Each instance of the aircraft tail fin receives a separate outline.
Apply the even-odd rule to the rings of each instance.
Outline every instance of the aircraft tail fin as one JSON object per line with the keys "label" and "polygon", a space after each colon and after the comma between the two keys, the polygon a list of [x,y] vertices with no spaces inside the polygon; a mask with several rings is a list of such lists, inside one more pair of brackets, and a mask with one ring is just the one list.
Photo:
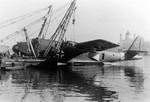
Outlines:
{"label": "aircraft tail fin", "polygon": [[141,50],[141,39],[138,35],[133,41],[131,45],[129,46],[128,51],[131,50]]}
{"label": "aircraft tail fin", "polygon": [[129,48],[127,48],[129,49],[125,51],[125,58],[126,60],[130,60],[138,54],[140,53],[144,53],[148,51],[142,51],[141,48],[141,39],[138,35],[133,41]]}

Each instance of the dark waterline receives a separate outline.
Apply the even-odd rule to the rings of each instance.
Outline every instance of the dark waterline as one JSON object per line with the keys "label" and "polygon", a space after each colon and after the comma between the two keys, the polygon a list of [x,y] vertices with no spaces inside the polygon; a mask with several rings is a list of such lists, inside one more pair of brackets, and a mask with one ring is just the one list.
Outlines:
{"label": "dark waterline", "polygon": [[0,71],[0,102],[149,102],[150,98],[150,87],[149,89],[150,83],[150,57],[145,56],[144,59],[136,61],[116,63],[112,66],[107,66],[101,67],[97,65],[79,66],[65,67],[67,66],[58,67],[57,70],[39,70],[32,68],[28,68],[24,70],[6,71]]}

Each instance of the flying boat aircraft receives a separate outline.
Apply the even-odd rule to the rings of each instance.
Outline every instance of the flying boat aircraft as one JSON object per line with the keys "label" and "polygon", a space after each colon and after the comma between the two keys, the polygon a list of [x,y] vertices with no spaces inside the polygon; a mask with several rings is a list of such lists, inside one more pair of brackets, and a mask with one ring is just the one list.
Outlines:
{"label": "flying boat aircraft", "polygon": [[[142,56],[137,55],[140,53],[144,53],[147,51],[142,51],[136,47],[137,45],[137,41],[138,43],[139,36],[137,36],[132,43],[128,49],[120,52],[116,52],[110,51],[105,49],[105,45],[103,46],[102,47],[103,43],[99,44],[101,45],[101,49],[98,49],[102,51],[99,51],[96,49],[92,51],[90,51],[86,53],[81,54],[78,56],[70,60],[69,63],[77,65],[81,65],[87,63],[99,63],[100,65],[104,65],[105,63],[109,63],[122,61],[137,60],[142,59]],[[87,49],[90,48],[90,45],[87,44],[87,48],[86,46]],[[108,50],[109,49],[111,48],[111,47],[106,45]],[[92,45],[93,47],[93,48],[97,46]],[[115,47],[117,47],[116,45]]]}

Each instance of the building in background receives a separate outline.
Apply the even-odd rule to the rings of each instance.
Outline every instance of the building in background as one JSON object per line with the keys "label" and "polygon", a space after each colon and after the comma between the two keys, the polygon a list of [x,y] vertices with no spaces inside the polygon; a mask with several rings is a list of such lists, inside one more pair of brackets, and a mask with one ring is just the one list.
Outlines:
{"label": "building in background", "polygon": [[[121,51],[126,50],[129,48],[133,41],[136,37],[138,35],[134,34],[131,34],[128,30],[125,34],[125,35],[124,39],[122,34],[120,34],[120,41],[119,45],[120,43],[120,48],[117,50]],[[136,45],[133,45],[134,50],[139,50],[146,51],[150,52],[150,42],[146,41],[145,41],[143,37],[138,37],[140,38],[136,40],[139,40],[134,44]]]}

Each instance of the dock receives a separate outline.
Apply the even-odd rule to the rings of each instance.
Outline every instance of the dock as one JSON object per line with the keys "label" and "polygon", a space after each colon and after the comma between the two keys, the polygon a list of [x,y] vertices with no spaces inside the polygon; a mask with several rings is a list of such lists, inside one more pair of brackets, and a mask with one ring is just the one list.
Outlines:
{"label": "dock", "polygon": [[46,61],[43,59],[24,59],[12,58],[14,59],[10,58],[2,58],[1,61],[0,69],[17,70],[15,69],[23,69],[28,66],[35,66],[39,64],[40,63]]}

